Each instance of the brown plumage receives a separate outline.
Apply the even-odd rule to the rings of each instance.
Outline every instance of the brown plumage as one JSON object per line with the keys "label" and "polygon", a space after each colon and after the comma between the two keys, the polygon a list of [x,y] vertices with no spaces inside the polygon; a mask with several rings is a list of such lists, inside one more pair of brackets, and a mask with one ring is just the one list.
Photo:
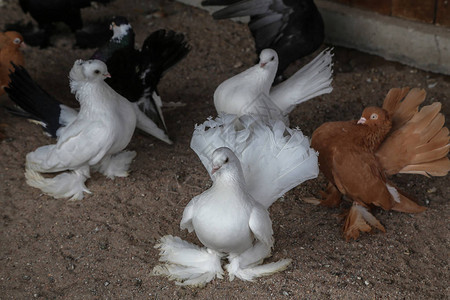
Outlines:
{"label": "brown plumage", "polygon": [[326,191],[321,193],[323,198],[321,205],[328,206],[336,206],[340,204],[343,195],[354,204],[346,214],[343,229],[346,240],[358,238],[360,231],[365,232],[371,231],[372,226],[384,232],[384,226],[369,212],[370,206],[377,206],[387,210],[394,210],[402,212],[414,213],[423,212],[426,208],[417,204],[397,188],[386,176],[398,173],[411,173],[436,176],[445,176],[450,170],[450,162],[447,156],[449,149],[449,130],[444,127],[445,117],[440,113],[441,103],[434,103],[424,107],[419,111],[418,107],[424,101],[426,94],[424,90],[404,88],[390,90],[384,101],[383,108],[371,107],[364,109],[360,121],[329,122],[322,125],[312,134],[311,146],[319,152],[319,168],[330,182]]}
{"label": "brown plumage", "polygon": [[24,47],[23,37],[20,33],[12,31],[8,31],[6,32],[0,33],[0,95],[4,94],[5,92],[3,88],[8,85],[9,81],[9,71],[13,69],[11,62],[17,65],[24,65],[24,60],[22,52],[21,53],[20,48]]}

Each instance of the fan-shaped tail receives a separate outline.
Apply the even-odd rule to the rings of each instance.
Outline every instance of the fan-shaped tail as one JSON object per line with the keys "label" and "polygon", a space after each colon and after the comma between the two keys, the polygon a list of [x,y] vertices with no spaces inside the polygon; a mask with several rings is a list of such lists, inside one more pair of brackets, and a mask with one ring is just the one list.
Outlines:
{"label": "fan-shaped tail", "polygon": [[139,66],[141,79],[145,88],[144,95],[138,100],[138,104],[141,110],[154,121],[159,126],[163,127],[167,133],[167,129],[162,112],[162,102],[157,91],[157,86],[165,71],[172,67],[187,55],[190,49],[184,35],[170,30],[168,31],[162,29],[152,33],[144,42],[141,53],[142,58]]}
{"label": "fan-shaped tail", "polygon": [[320,95],[330,93],[333,89],[331,85],[333,72],[332,67],[333,66],[332,61],[333,54],[331,53],[332,49],[327,49],[322,52],[313,60],[298,71],[288,79],[272,88],[270,92],[270,96],[272,100],[278,107],[282,111],[286,114],[292,111],[295,107],[297,105]]}
{"label": "fan-shaped tail", "polygon": [[191,142],[191,147],[199,157],[207,170],[211,172],[211,152],[220,147],[228,147],[236,154],[240,161],[242,166],[246,183],[250,194],[259,202],[267,208],[286,192],[305,181],[317,177],[319,171],[317,153],[310,146],[309,139],[303,135],[299,129],[291,129],[285,126],[282,121],[271,120],[266,124],[252,116],[243,116],[239,118],[234,115],[222,115],[214,120],[209,119],[201,125],[196,126]]}
{"label": "fan-shaped tail", "polygon": [[14,71],[9,74],[11,81],[5,89],[12,101],[24,111],[11,109],[10,112],[16,115],[34,120],[43,126],[44,130],[48,132],[52,137],[56,137],[58,129],[66,124],[77,115],[76,111],[64,105],[51,96],[34,81],[24,67],[14,65]]}
{"label": "fan-shaped tail", "polygon": [[447,157],[450,147],[449,143],[450,139],[448,128],[444,127],[445,121],[444,115],[440,112],[441,108],[441,104],[437,102],[424,107],[418,112],[418,106],[424,101],[426,93],[423,90],[413,89],[408,94],[403,101],[389,107],[396,107],[392,113],[394,124],[401,124],[396,126],[399,129],[393,130],[377,151],[376,155],[382,166],[388,175],[399,173],[410,173],[435,176],[445,176],[450,170],[450,161]]}
{"label": "fan-shaped tail", "polygon": [[160,261],[166,264],[154,267],[153,272],[154,275],[162,275],[166,276],[171,280],[176,280],[178,285],[203,286],[216,277],[223,278],[224,273],[221,264],[222,255],[215,251],[197,246],[188,242],[184,241],[178,237],[168,235],[161,238],[160,243],[154,246],[160,251]]}

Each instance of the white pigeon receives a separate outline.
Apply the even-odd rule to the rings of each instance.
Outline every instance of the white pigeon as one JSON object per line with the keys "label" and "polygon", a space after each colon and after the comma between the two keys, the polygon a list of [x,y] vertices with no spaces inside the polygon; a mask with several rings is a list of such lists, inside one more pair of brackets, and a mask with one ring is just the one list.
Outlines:
{"label": "white pigeon", "polygon": [[288,114],[299,104],[317,96],[331,92],[332,72],[332,57],[331,50],[327,49],[322,52],[313,60],[285,81],[273,87],[272,85],[277,72],[278,64],[278,56],[275,50],[269,49],[264,49],[260,54],[260,60],[258,64],[233,77],[228,79],[220,84],[215,91],[214,96],[214,104],[218,113],[235,114],[239,116],[248,114],[255,115],[264,120],[271,119],[279,119],[288,124]]}
{"label": "white pigeon", "polygon": [[220,147],[229,147],[240,160],[249,193],[260,203],[267,208],[286,192],[305,181],[317,177],[319,172],[317,152],[310,148],[310,140],[298,129],[290,129],[280,120],[271,119],[264,121],[252,115],[247,115],[239,117],[235,115],[222,115],[214,119],[210,118],[201,125],[196,126],[191,141],[191,147],[199,157],[207,170],[211,171],[211,155],[214,150]]}
{"label": "white pigeon", "polygon": [[202,286],[216,277],[222,278],[224,273],[221,264],[221,259],[226,256],[229,262],[225,267],[231,280],[237,277],[243,280],[253,280],[258,277],[284,270],[292,260],[284,259],[277,262],[262,265],[263,260],[270,255],[274,241],[271,221],[267,210],[250,195],[239,160],[229,148],[223,147],[215,150],[212,154],[212,173],[213,184],[211,188],[192,199],[186,207],[180,225],[181,229],[186,229],[190,232],[194,231],[201,242],[206,248],[202,248],[172,236],[164,236],[156,247],[160,250],[161,259],[165,264],[154,267],[154,274],[167,276],[181,285]]}
{"label": "white pigeon", "polygon": [[[70,110],[61,112],[61,117],[65,117],[66,126],[59,129],[57,143],[40,147],[26,156],[26,170],[25,175],[29,185],[40,189],[45,193],[57,198],[69,197],[73,200],[81,200],[84,192],[90,193],[84,183],[90,176],[90,169],[101,172],[109,178],[128,176],[128,167],[137,153],[133,151],[124,151],[130,140],[138,123],[149,119],[134,105],[114,91],[103,79],[110,76],[104,63],[98,60],[76,60],[69,74],[71,91],[80,103],[80,109],[77,113]],[[39,173],[53,173],[67,171],[52,178],[45,178]]]}

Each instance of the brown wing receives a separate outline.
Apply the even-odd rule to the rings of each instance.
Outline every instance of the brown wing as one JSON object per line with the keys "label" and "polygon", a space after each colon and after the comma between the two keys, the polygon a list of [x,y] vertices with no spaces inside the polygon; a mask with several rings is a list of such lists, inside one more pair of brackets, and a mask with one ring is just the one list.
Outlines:
{"label": "brown wing", "polygon": [[339,152],[336,152],[333,158],[333,163],[332,170],[334,183],[342,194],[349,196],[352,200],[364,205],[368,205],[372,204],[381,207],[386,210],[392,209],[393,203],[393,199],[386,186],[386,179],[380,165],[376,160],[373,154],[357,149],[341,148]]}

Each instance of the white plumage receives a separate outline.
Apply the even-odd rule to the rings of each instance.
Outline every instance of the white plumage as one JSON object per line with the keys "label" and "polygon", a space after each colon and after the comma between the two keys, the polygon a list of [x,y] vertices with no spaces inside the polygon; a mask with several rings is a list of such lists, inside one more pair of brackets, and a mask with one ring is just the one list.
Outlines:
{"label": "white plumage", "polygon": [[[80,109],[78,113],[69,109],[61,113],[62,123],[67,125],[58,130],[58,139],[56,144],[43,146],[28,154],[26,158],[26,173],[27,183],[56,198],[69,197],[74,200],[83,198],[83,192],[89,192],[84,183],[90,176],[90,167],[110,178],[127,176],[129,166],[136,153],[132,151],[123,151],[130,141],[136,126],[143,118],[143,113],[134,105],[118,94],[103,81],[109,76],[106,65],[102,62],[97,60],[77,60],[70,72],[70,84],[72,92],[80,103]],[[62,171],[70,171],[51,178],[45,178],[39,173],[53,173]]]}
{"label": "white plumage", "polygon": [[271,88],[278,68],[278,55],[273,49],[264,49],[260,55],[260,60],[258,64],[233,77],[228,79],[220,84],[217,88],[214,94],[214,101],[215,107],[218,113],[235,114],[239,116],[248,114],[255,115],[264,120],[271,119],[283,120],[288,125],[288,114],[299,104],[317,96],[331,92],[332,72],[332,57],[331,50],[325,50],[321,53],[313,60],[285,81]]}
{"label": "white plumage", "polygon": [[155,247],[160,250],[160,261],[165,263],[154,268],[154,274],[164,275],[182,285],[202,286],[213,279],[224,277],[220,259],[226,257],[229,262],[225,267],[231,281],[235,277],[251,281],[258,277],[284,270],[291,262],[287,258],[274,263],[262,264],[263,260],[270,255],[274,241],[271,221],[267,209],[282,195],[299,184],[318,175],[318,155],[310,146],[309,139],[298,129],[288,129],[288,114],[295,105],[318,95],[331,92],[331,51],[324,51],[313,61],[277,87],[271,88],[278,66],[277,53],[269,48],[261,52],[259,64],[223,82],[215,91],[214,103],[220,116],[215,119],[209,118],[206,122],[196,127],[191,140],[191,147],[199,157],[213,180],[212,187],[190,201],[184,211],[180,227],[194,232],[205,247],[201,248],[173,236],[164,236]]}
{"label": "white plumage", "polygon": [[223,272],[221,265],[221,258],[226,256],[229,262],[225,267],[231,281],[236,277],[245,280],[249,280],[283,270],[289,265],[290,259],[284,259],[274,263],[261,265],[264,258],[269,256],[274,242],[271,222],[268,211],[249,194],[239,159],[229,148],[223,147],[215,150],[212,154],[212,172],[213,184],[211,188],[192,199],[186,207],[184,211],[180,227],[190,232],[194,231],[199,239],[206,248],[200,248],[176,237],[168,236],[163,237],[156,248],[160,249],[161,259],[165,264],[154,268],[154,274],[165,275],[183,285],[202,286],[216,277],[222,278]]}

